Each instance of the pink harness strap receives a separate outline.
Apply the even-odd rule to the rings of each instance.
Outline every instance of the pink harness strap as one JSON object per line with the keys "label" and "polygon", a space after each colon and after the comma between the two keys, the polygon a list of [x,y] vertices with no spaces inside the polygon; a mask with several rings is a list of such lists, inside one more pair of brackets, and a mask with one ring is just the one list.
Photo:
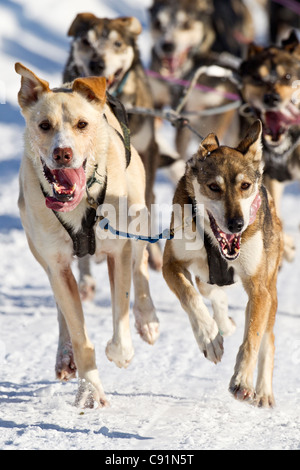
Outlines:
{"label": "pink harness strap", "polygon": [[261,198],[259,192],[257,192],[257,194],[251,206],[250,211],[250,216],[249,225],[253,223],[255,221],[257,212],[260,207],[261,203]]}

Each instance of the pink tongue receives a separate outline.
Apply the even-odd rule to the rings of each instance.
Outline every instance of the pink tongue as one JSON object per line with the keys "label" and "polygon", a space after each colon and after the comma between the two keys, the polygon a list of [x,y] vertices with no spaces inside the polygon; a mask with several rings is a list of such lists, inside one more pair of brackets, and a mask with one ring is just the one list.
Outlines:
{"label": "pink tongue", "polygon": [[300,123],[299,113],[295,112],[294,108],[289,108],[289,113],[290,111],[291,116],[289,117],[280,112],[271,111],[267,112],[265,116],[266,122],[266,128],[268,128],[273,138],[277,140],[286,127],[289,126]]}
{"label": "pink tongue", "polygon": [[53,170],[52,173],[55,177],[60,185],[66,188],[67,189],[71,188],[76,182],[76,185],[85,183],[85,173],[83,167],[78,168],[80,169],[67,169]]}
{"label": "pink tongue", "polygon": [[176,59],[172,57],[173,58],[166,58],[164,59],[167,64],[168,70],[171,75],[173,75],[176,70]]}
{"label": "pink tongue", "polygon": [[276,139],[278,139],[280,132],[281,127],[282,129],[282,124],[285,123],[286,118],[285,118],[283,114],[279,112],[267,112],[265,116],[266,120],[266,126],[270,131],[272,136]]}
{"label": "pink tongue", "polygon": [[68,201],[61,201],[55,197],[46,196],[46,206],[51,209],[57,211],[63,212],[67,212],[72,210],[78,205],[81,200],[85,190],[86,182],[85,170],[81,167],[78,169],[70,169],[52,170],[51,173],[56,178],[56,183],[60,186],[63,191],[69,191],[76,183],[76,188],[72,198]]}
{"label": "pink tongue", "polygon": [[223,236],[225,236],[227,240],[227,242],[231,245],[233,242],[236,236],[235,234],[231,234],[223,233]]}

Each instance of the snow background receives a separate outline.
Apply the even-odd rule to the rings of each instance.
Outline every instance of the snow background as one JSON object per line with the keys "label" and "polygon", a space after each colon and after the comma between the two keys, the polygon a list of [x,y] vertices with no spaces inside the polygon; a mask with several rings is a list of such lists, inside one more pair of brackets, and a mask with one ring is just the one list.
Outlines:
{"label": "snow background", "polygon": [[[242,342],[246,296],[240,286],[229,289],[230,313],[238,325],[235,335],[225,339],[225,351],[222,362],[216,366],[206,360],[198,349],[187,317],[159,273],[150,272],[150,286],[161,324],[161,336],[153,348],[142,341],[132,327],[135,357],[127,370],[119,369],[105,357],[105,346],[112,334],[109,286],[105,263],[93,269],[99,287],[95,301],[84,305],[88,332],[95,346],[100,376],[111,405],[108,409],[80,411],[73,406],[77,382],[62,384],[55,380],[54,369],[58,332],[55,303],[46,275],[31,255],[20,223],[17,205],[18,187],[18,170],[22,154],[22,135],[24,123],[17,104],[20,77],[14,72],[14,62],[21,61],[54,87],[60,85],[62,72],[69,50],[69,40],[65,34],[77,12],[90,11],[99,16],[136,15],[145,29],[139,40],[143,59],[147,63],[151,41],[149,35],[146,8],[151,4],[148,0],[117,0],[85,0],[84,5],[78,0],[13,0],[0,0],[0,299],[0,449],[7,450],[141,450],[162,450],[233,449],[237,450],[276,449],[300,449],[300,305],[299,301],[300,259],[299,234],[300,215],[299,206],[300,196],[298,183],[287,187],[283,198],[282,209],[286,230],[295,237],[298,248],[295,263],[283,265],[278,281],[279,305],[276,326],[276,353],[274,375],[274,389],[277,405],[273,410],[258,409],[234,400],[227,390],[232,373],[238,348]],[[172,203],[173,187],[161,171],[156,184],[157,203]]]}

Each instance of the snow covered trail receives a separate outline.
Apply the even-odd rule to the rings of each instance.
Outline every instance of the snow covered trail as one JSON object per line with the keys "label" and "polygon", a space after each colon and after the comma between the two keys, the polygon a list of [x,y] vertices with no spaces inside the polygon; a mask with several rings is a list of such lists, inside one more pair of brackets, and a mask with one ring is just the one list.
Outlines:
{"label": "snow covered trail", "polygon": [[[227,390],[233,370],[236,355],[243,334],[245,295],[239,286],[229,290],[231,301],[230,313],[238,325],[234,336],[225,339],[225,352],[222,362],[216,366],[208,362],[198,350],[187,317],[159,274],[151,271],[151,287],[161,324],[161,335],[156,345],[151,347],[143,342],[132,328],[135,351],[135,358],[127,370],[121,370],[107,360],[104,351],[107,340],[111,338],[112,330],[109,291],[105,263],[94,267],[94,272],[101,290],[97,292],[95,304],[85,304],[87,327],[92,340],[96,346],[97,361],[102,381],[111,404],[110,408],[102,410],[79,410],[73,406],[77,385],[75,381],[63,385],[54,380],[54,366],[57,342],[56,309],[47,278],[29,252],[23,231],[19,228],[0,232],[1,259],[0,274],[0,449],[99,449],[113,450],[137,449],[159,450],[226,449],[299,449],[300,409],[299,356],[300,346],[299,330],[300,324],[300,311],[297,296],[300,250],[294,263],[283,267],[279,277],[279,308],[276,325],[276,355],[274,375],[274,386],[277,405],[274,410],[262,410],[235,401]],[[285,202],[297,214],[298,194],[287,194]],[[167,190],[167,185],[163,183],[157,185],[162,192]],[[293,233],[298,235],[297,221]]]}
{"label": "snow covered trail", "polygon": [[[73,406],[77,385],[76,380],[63,385],[55,380],[54,369],[58,332],[55,304],[47,277],[29,251],[17,210],[18,172],[22,151],[23,121],[15,101],[20,81],[13,68],[14,62],[20,60],[54,85],[58,85],[68,49],[66,31],[75,14],[83,9],[80,1],[46,0],[41,5],[33,0],[1,0],[0,5],[0,78],[6,85],[6,103],[0,105],[0,378],[0,449],[7,450],[142,450],[250,449],[300,449],[300,305],[298,296],[300,275],[299,210],[300,191],[297,184],[288,187],[284,195],[282,211],[287,231],[295,237],[298,246],[296,260],[283,266],[278,279],[279,306],[276,324],[276,351],[274,377],[274,389],[277,406],[272,410],[257,409],[234,400],[227,390],[238,348],[242,340],[246,297],[240,285],[230,289],[230,314],[237,324],[237,332],[225,341],[225,352],[221,364],[214,365],[206,360],[198,349],[187,317],[159,273],[150,272],[150,285],[160,321],[161,335],[155,346],[146,345],[131,326],[136,356],[127,370],[119,369],[105,357],[105,347],[112,334],[112,324],[109,287],[105,263],[93,267],[98,287],[95,303],[84,305],[88,332],[96,348],[97,362],[104,387],[111,404],[110,408],[98,410],[79,410]],[[86,0],[84,9],[99,15],[136,14],[145,22],[142,6],[151,4],[145,0],[138,11],[134,10],[135,1]],[[157,203],[167,203],[172,201],[173,188],[161,172],[156,183]],[[50,53],[44,59],[43,50],[51,43]]]}

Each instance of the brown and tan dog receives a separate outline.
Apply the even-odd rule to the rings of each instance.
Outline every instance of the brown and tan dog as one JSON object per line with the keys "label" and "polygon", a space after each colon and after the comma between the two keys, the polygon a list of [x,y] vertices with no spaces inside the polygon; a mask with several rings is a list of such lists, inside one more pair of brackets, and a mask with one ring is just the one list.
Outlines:
{"label": "brown and tan dog", "polygon": [[229,53],[235,56],[242,56],[245,45],[252,41],[254,37],[254,32],[252,16],[245,3],[237,0],[183,0],[154,0],[149,10],[150,18],[150,26],[153,43],[151,61],[151,69],[166,77],[180,78],[189,74],[199,62],[200,58],[208,58],[212,52],[219,53]]}
{"label": "brown and tan dog", "polygon": [[[259,406],[272,406],[274,402],[272,387],[272,377],[274,354],[274,338],[273,329],[277,307],[276,278],[282,250],[281,225],[276,213],[273,202],[262,183],[261,122],[257,121],[236,148],[220,146],[215,135],[211,134],[202,142],[196,155],[188,161],[185,174],[178,184],[173,201],[175,207],[170,228],[185,226],[179,236],[167,241],[164,252],[163,275],[168,285],[178,298],[183,308],[188,314],[194,334],[200,349],[209,360],[216,363],[221,360],[223,353],[223,335],[231,334],[236,326],[227,315],[227,297],[222,287],[232,284],[240,278],[249,298],[246,310],[244,339],[238,354],[233,377],[230,383],[230,390],[239,400],[250,400]],[[193,224],[186,226],[184,214],[185,204],[190,206],[193,216]],[[212,319],[200,293],[211,300],[214,314]],[[258,374],[256,388],[253,387],[253,373],[258,360]],[[199,293],[191,281],[194,273]]]}
{"label": "brown and tan dog", "polygon": [[115,210],[117,222],[119,219],[119,199],[126,200],[129,208],[136,203],[141,210],[145,209],[145,178],[143,165],[139,156],[132,146],[130,159],[125,151],[121,126],[106,102],[106,79],[97,77],[80,78],[61,88],[51,90],[48,83],[18,62],[15,69],[22,77],[18,98],[26,123],[24,156],[21,164],[19,205],[21,217],[31,251],[48,275],[57,305],[60,331],[56,365],[56,376],[63,381],[75,377],[78,370],[79,386],[76,403],[81,406],[92,406],[94,401],[101,407],[107,403],[96,365],[94,347],[88,337],[78,287],[71,269],[74,254],[81,256],[87,253],[107,256],[108,271],[111,288],[113,323],[113,336],[106,346],[106,356],[120,367],[127,367],[134,353],[129,326],[129,309],[132,265],[135,295],[134,310],[137,330],[145,341],[153,343],[158,335],[158,322],[148,287],[146,245],[142,242],[133,242],[125,239],[98,238],[96,230],[96,209],[104,204]]}

